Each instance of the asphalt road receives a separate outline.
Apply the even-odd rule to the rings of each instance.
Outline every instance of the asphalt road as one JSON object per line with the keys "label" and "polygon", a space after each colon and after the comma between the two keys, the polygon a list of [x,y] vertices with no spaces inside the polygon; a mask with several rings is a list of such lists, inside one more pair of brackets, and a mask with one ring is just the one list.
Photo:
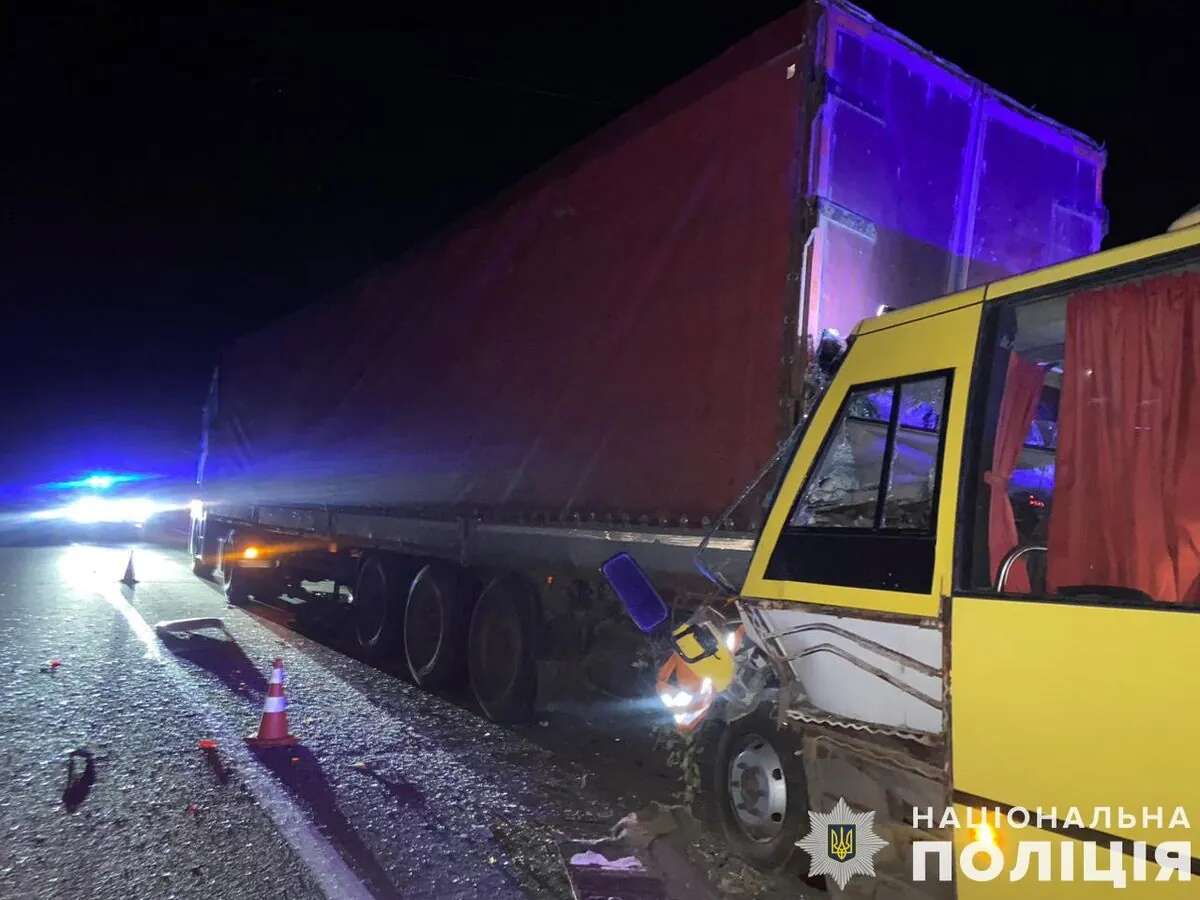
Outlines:
{"label": "asphalt road", "polygon": [[[469,711],[286,628],[255,611],[229,608],[217,588],[192,576],[183,553],[146,546],[136,548],[136,587],[119,585],[129,549],[76,543],[64,546],[0,548],[0,784],[0,897],[480,897],[569,897],[557,841],[604,835],[634,800],[603,778],[604,761],[591,766],[491,724]],[[251,752],[240,738],[256,728],[273,656],[285,661],[291,730],[302,741],[296,749]],[[218,615],[226,628],[160,637],[151,626],[161,620]],[[215,754],[197,748],[204,738],[218,742]]]}

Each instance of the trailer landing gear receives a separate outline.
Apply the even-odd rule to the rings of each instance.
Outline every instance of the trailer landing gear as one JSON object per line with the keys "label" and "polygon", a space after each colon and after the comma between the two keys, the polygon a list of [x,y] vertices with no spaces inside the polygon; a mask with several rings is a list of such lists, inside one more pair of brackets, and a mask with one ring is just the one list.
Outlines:
{"label": "trailer landing gear", "polygon": [[241,568],[230,562],[224,565],[222,570],[224,592],[228,603],[235,606],[243,606],[252,598],[265,603],[275,599],[282,593],[283,589],[281,581],[273,570],[261,570]]}

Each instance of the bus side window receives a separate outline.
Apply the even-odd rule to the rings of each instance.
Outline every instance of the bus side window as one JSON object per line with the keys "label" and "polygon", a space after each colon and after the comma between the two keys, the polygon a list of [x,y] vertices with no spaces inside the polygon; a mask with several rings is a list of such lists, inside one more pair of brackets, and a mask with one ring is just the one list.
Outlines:
{"label": "bus side window", "polygon": [[1200,604],[1200,542],[1195,509],[1200,509],[1200,414],[1200,385],[1194,374],[1200,354],[1200,271],[1187,269],[1144,274],[1031,300],[1018,297],[993,303],[985,312],[984,347],[972,395],[974,433],[968,436],[960,526],[959,587],[968,590],[1089,602]]}

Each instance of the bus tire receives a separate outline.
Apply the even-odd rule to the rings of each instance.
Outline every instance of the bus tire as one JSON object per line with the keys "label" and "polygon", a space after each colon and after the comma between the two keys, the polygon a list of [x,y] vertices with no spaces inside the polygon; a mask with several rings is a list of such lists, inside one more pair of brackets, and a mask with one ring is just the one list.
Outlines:
{"label": "bus tire", "polygon": [[470,612],[470,592],[468,579],[463,571],[447,563],[433,562],[424,566],[413,580],[405,607],[403,620],[405,658],[413,680],[425,690],[437,690],[460,684],[465,673],[465,655]]}
{"label": "bus tire", "polygon": [[704,783],[702,793],[709,795],[704,817],[719,826],[731,849],[739,856],[760,869],[775,870],[783,868],[804,854],[795,845],[808,831],[808,806],[807,787],[802,760],[796,753],[801,744],[795,732],[779,730],[772,706],[762,705],[754,712],[726,724],[710,743],[702,757]]}
{"label": "bus tire", "polygon": [[537,674],[535,648],[538,618],[537,602],[534,593],[517,578],[503,576],[490,583],[477,600],[471,617],[468,640],[468,670],[471,689],[484,714],[494,722],[527,722],[532,716],[537,689]]}

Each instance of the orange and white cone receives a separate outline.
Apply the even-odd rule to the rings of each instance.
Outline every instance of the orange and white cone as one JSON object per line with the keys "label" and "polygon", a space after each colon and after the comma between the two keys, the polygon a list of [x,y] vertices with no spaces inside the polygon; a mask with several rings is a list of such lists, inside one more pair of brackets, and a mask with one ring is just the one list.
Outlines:
{"label": "orange and white cone", "polygon": [[272,673],[257,734],[245,739],[253,747],[282,747],[296,745],[297,739],[288,732],[287,701],[284,691],[286,676],[282,659],[277,657],[273,662]]}

